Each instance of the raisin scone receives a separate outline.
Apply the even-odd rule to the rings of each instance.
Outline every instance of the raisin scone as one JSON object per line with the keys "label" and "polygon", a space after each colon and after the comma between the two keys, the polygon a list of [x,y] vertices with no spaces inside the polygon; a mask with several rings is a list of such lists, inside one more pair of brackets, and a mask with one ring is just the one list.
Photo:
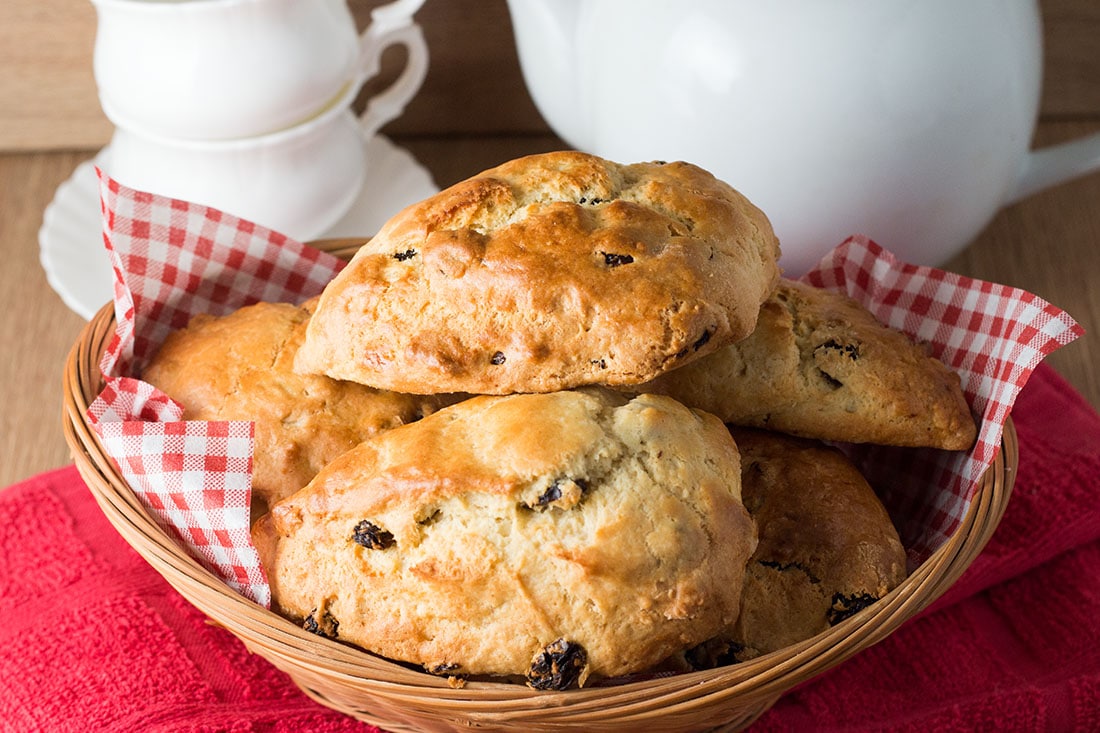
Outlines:
{"label": "raisin scone", "polygon": [[870,312],[848,296],[783,278],[773,295],[762,306],[757,327],[750,336],[637,389],[671,396],[693,407],[712,412],[729,424],[766,428],[789,434],[835,441],[960,450],[969,448],[976,436],[976,425],[961,389],[959,377],[904,334],[879,323]]}
{"label": "raisin scone", "polygon": [[325,289],[298,359],[299,369],[400,392],[501,394],[556,391],[590,384],[628,385],[641,383],[747,335],[754,327],[760,305],[777,283],[779,244],[765,215],[734,189],[698,167],[683,162],[622,165],[579,152],[555,152],[516,159],[457,184],[396,214]]}
{"label": "raisin scone", "polygon": [[720,420],[660,396],[625,397],[607,390],[591,388],[557,393],[474,397],[409,425],[374,436],[326,467],[307,488],[274,506],[253,528],[253,537],[268,576],[277,610],[313,631],[445,675],[523,676],[535,688],[559,688],[643,670],[683,648],[694,646],[736,622],[746,561],[756,545],[755,529],[739,498],[740,472],[737,447]]}
{"label": "raisin scone", "polygon": [[299,375],[293,371],[293,359],[303,339],[310,304],[300,307],[284,303],[257,303],[223,316],[196,315],[186,327],[169,335],[141,376],[183,406],[185,420],[254,420],[253,496],[259,511],[305,486],[324,465],[374,433],[413,421],[435,410],[440,399],[382,391],[321,376]]}
{"label": "raisin scone", "polygon": [[759,543],[749,561],[738,620],[718,638],[691,651],[686,658],[695,667],[710,667],[716,662],[743,661],[814,636],[884,596],[906,577],[906,554],[893,523],[877,495],[858,470],[839,450],[816,441],[748,428],[730,428],[741,453],[742,499],[758,530]]}

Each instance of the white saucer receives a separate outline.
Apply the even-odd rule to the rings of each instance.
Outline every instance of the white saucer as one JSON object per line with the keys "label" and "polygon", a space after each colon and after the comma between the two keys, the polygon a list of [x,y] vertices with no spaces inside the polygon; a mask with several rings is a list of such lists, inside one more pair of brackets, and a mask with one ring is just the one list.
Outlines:
{"label": "white saucer", "polygon": [[[98,181],[95,172],[95,166],[104,166],[110,151],[107,146],[91,160],[82,163],[58,189],[43,215],[43,223],[39,231],[40,259],[49,283],[69,308],[87,320],[113,296],[113,277],[110,263],[103,244]],[[368,166],[366,179],[358,197],[343,217],[317,238],[371,236],[394,214],[402,208],[439,191],[430,174],[410,153],[383,136],[376,136],[365,143]]]}

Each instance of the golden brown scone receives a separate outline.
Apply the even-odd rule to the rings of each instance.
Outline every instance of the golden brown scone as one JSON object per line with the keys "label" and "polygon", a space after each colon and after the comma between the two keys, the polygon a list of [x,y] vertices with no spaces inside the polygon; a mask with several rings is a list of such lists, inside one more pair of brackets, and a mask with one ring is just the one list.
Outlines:
{"label": "golden brown scone", "polygon": [[472,398],[408,426],[378,434],[327,466],[307,488],[278,504],[252,528],[277,607],[307,628],[443,675],[524,675],[535,688],[562,688],[595,677],[617,676],[645,669],[678,650],[700,643],[736,620],[746,562],[756,544],[754,528],[739,499],[740,472],[736,445],[718,419],[657,395],[632,399],[591,387],[582,391]]}
{"label": "golden brown scone", "polygon": [[222,317],[199,315],[192,318],[187,327],[170,334],[141,377],[183,405],[185,420],[251,420],[255,422],[255,443],[253,467],[253,496],[262,502],[273,503],[306,485],[321,467],[371,434],[418,419],[436,408],[436,399],[375,390],[358,384],[341,382],[322,376],[297,375],[292,368],[294,356],[303,339],[309,304],[300,308],[286,303],[257,303]]}
{"label": "golden brown scone", "polygon": [[855,466],[840,451],[817,442],[759,430],[733,428],[732,432],[742,456],[742,498],[757,527],[760,542],[749,562],[738,621],[719,638],[689,653],[689,660],[701,668],[716,661],[705,656],[726,651],[725,661],[742,661],[807,639],[857,612],[896,587],[906,577],[906,555],[896,530],[881,502]]}
{"label": "golden brown scone", "polygon": [[739,193],[700,168],[685,163],[621,165],[578,152],[558,152],[519,158],[455,185],[395,215],[324,291],[298,360],[299,369],[402,392],[499,394],[554,391],[587,384],[636,385],[750,333],[762,302],[778,281],[778,244],[766,216]]}
{"label": "golden brown scone", "polygon": [[782,279],[774,294],[763,305],[756,330],[748,337],[637,389],[670,395],[690,406],[710,411],[728,423],[765,428],[796,435],[836,441],[961,450],[970,447],[976,437],[976,426],[960,386],[959,377],[900,332],[880,324],[869,311],[845,295]]}

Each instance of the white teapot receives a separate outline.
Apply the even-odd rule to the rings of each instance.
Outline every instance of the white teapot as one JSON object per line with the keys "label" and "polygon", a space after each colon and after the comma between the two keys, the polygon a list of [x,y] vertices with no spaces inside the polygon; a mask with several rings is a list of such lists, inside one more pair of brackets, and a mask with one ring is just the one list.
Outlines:
{"label": "white teapot", "polygon": [[549,125],[570,145],[617,161],[687,160],[708,169],[749,197],[768,214],[781,241],[785,272],[798,276],[849,234],[866,234],[911,263],[940,264],[967,245],[1002,207],[1049,186],[1100,168],[1100,134],[1038,151],[1029,150],[1039,105],[1042,64],[1041,18],[1034,0],[543,0],[508,0],[523,75],[534,101]]}

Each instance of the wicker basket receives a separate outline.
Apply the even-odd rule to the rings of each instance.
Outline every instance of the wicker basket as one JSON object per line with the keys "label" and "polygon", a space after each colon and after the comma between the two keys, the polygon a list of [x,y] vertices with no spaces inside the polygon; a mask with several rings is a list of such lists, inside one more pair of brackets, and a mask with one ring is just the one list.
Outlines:
{"label": "wicker basket", "polygon": [[[445,680],[314,635],[237,594],[197,563],[156,525],[107,456],[85,417],[87,407],[103,387],[98,362],[114,331],[113,310],[108,304],[88,323],[70,352],[64,372],[64,431],[77,467],[108,520],[134,549],[195,607],[291,677],[306,694],[325,705],[391,731],[451,731],[477,729],[507,731],[630,731],[648,729],[665,731],[740,730],[764,713],[782,693],[879,641],[943,593],[979,553],[996,528],[1009,498],[1018,459],[1016,435],[1010,420],[1005,426],[1002,449],[995,463],[983,477],[968,514],[952,537],[886,597],[815,637],[770,654],[732,666],[605,687],[546,693],[515,684],[471,682],[458,689]],[[318,242],[319,246],[345,258],[353,252],[346,241]]]}

